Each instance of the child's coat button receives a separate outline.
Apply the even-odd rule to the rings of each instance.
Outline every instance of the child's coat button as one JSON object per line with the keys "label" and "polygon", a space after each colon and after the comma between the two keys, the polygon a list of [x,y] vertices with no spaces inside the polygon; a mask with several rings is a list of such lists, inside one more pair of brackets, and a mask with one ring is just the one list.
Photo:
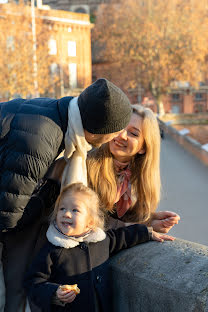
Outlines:
{"label": "child's coat button", "polygon": [[80,248],[83,250],[87,250],[88,248],[88,247],[86,243],[81,243],[80,246],[81,244]]}
{"label": "child's coat button", "polygon": [[96,275],[97,282],[100,283],[102,282],[102,277],[98,275],[97,277]]}

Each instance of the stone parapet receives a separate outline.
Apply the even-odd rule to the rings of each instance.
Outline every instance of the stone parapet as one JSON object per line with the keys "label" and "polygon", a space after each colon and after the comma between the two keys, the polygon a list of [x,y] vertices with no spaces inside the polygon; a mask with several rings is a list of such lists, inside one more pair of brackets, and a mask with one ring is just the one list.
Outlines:
{"label": "stone parapet", "polygon": [[172,121],[170,122],[173,124],[194,124],[208,124],[208,113],[199,113],[195,114],[166,114],[160,119],[164,122]]}
{"label": "stone parapet", "polygon": [[206,246],[186,241],[177,238],[174,242],[163,242],[165,243],[151,242],[145,243],[124,251],[113,257],[110,262],[112,273],[113,292],[112,296],[114,304],[113,311],[126,312],[186,312],[204,312],[208,311],[208,247]]}
{"label": "stone parapet", "polygon": [[164,131],[164,137],[165,135],[165,134],[169,134],[170,136],[174,138],[174,140],[187,150],[197,157],[200,161],[206,165],[208,165],[208,153],[207,151],[203,149],[203,145],[200,144],[200,143],[189,136],[187,135],[181,135],[180,131],[179,131],[170,125],[173,123],[169,124],[168,121],[165,122],[159,119],[160,128]]}

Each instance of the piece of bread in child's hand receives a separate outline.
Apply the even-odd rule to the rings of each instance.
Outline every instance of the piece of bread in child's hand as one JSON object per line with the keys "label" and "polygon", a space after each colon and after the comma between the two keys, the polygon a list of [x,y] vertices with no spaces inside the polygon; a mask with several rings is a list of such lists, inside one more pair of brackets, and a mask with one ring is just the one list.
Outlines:
{"label": "piece of bread in child's hand", "polygon": [[62,285],[60,286],[61,290],[69,290],[74,291],[76,295],[80,293],[80,289],[78,288],[77,284],[73,284],[75,285]]}

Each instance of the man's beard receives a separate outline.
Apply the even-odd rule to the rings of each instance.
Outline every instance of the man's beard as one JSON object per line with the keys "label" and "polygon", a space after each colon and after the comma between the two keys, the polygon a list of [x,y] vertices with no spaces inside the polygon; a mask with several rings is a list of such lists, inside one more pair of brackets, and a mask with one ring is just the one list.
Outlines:
{"label": "man's beard", "polygon": [[90,143],[93,147],[98,148],[103,144],[101,143],[95,142],[91,143],[93,142]]}

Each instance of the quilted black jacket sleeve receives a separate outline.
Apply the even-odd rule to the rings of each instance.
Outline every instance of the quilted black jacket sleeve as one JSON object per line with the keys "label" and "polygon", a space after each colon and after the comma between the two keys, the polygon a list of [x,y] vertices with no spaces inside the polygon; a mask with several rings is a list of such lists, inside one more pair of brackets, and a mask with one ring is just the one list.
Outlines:
{"label": "quilted black jacket sleeve", "polygon": [[68,115],[68,107],[71,96],[60,100],[45,98],[32,99],[28,100],[22,99],[17,99],[4,103],[0,103],[0,231],[4,231],[15,228],[21,219],[21,225],[30,223],[34,217],[38,216],[38,211],[35,211],[34,198],[30,198],[38,183],[43,177],[54,160],[64,147],[64,135],[67,127]]}

